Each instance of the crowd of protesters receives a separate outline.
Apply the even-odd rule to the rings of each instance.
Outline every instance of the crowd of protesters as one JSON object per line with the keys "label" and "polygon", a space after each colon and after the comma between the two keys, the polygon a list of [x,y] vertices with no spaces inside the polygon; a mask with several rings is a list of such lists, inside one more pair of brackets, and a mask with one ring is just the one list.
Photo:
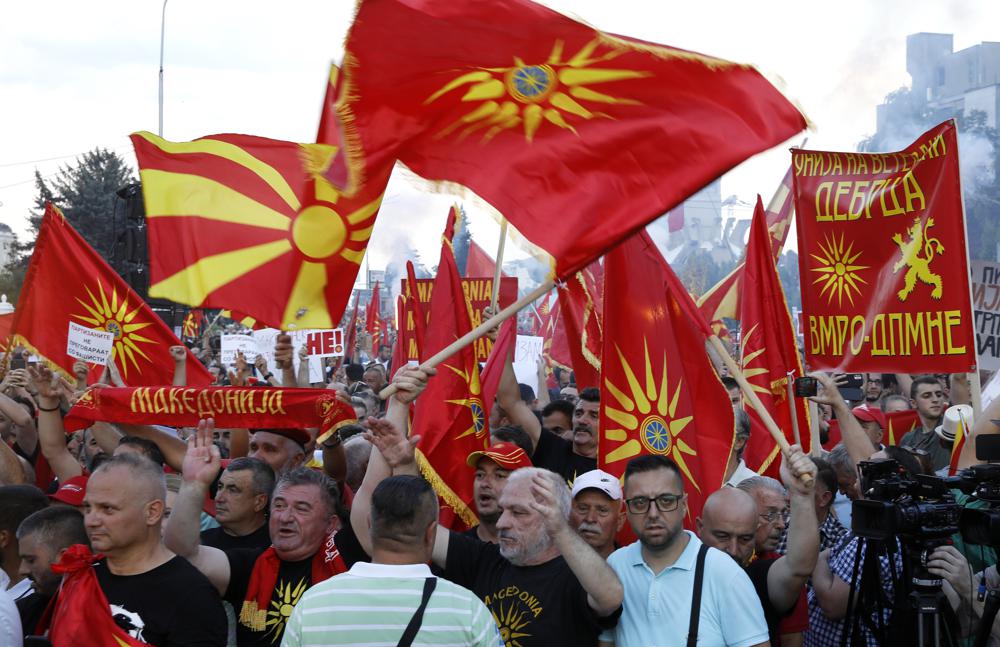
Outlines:
{"label": "crowd of protesters", "polygon": [[[848,631],[857,644],[878,644],[878,623],[898,624],[902,551],[877,556],[882,605],[853,609],[858,574],[864,570],[851,522],[851,501],[864,497],[857,467],[861,461],[893,460],[911,475],[947,472],[957,419],[972,427],[967,375],[866,374],[858,401],[845,401],[835,377],[816,373],[823,457],[806,455],[796,444],[780,458],[780,480],[755,474],[741,458],[751,430],[736,383],[723,376],[731,401],[698,406],[734,406],[736,422],[724,487],[707,495],[699,516],[688,514],[689,483],[676,463],[662,455],[640,455],[629,461],[621,479],[597,468],[601,391],[594,385],[575,385],[570,371],[556,370],[555,384],[519,385],[507,366],[489,417],[490,446],[466,459],[478,525],[460,533],[439,525],[439,498],[421,474],[409,430],[409,406],[420,397],[435,371],[391,366],[388,345],[329,369],[322,384],[293,369],[291,340],[279,336],[273,368],[261,358],[221,367],[207,345],[196,353],[224,385],[305,386],[333,389],[355,409],[357,420],[316,446],[317,429],[219,429],[208,419],[194,429],[101,423],[67,436],[61,418],[88,384],[86,365],[69,381],[40,364],[6,371],[0,388],[0,592],[0,645],[21,645],[25,636],[46,637],[53,629],[53,610],[63,604],[60,573],[53,571],[72,547],[83,545],[94,553],[92,568],[116,627],[141,644],[166,646],[433,645],[837,645]],[[926,569],[940,579],[960,635],[970,636],[984,607],[978,589],[999,584],[993,547],[970,546],[958,536],[926,554]],[[886,434],[886,413],[913,408],[919,421],[892,446]],[[989,419],[1000,418],[1000,402],[993,401],[974,428],[991,432]],[[384,400],[378,396],[390,378],[397,391]]]}

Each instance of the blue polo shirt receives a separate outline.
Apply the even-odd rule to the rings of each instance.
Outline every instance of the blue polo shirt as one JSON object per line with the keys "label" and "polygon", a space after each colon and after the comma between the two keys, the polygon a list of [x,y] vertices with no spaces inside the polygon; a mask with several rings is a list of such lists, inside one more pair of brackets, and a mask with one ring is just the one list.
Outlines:
{"label": "blue polo shirt", "polygon": [[[702,542],[692,532],[685,531],[690,541],[674,564],[655,575],[643,559],[638,541],[616,551],[609,557],[608,562],[620,579],[624,588],[623,612],[616,628],[601,635],[601,640],[612,641],[619,647],[681,647],[686,646],[697,555]],[[706,555],[698,636],[698,645],[747,647],[769,641],[769,635],[762,608],[752,583],[746,573],[731,557],[711,547]]]}

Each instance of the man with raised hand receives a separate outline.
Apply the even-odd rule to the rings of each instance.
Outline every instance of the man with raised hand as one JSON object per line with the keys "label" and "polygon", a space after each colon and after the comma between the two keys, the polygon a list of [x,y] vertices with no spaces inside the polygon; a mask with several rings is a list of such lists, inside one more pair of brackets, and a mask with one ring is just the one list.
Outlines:
{"label": "man with raised hand", "polygon": [[[493,613],[505,643],[526,647],[558,645],[596,645],[600,630],[613,627],[621,611],[622,586],[606,562],[569,525],[570,493],[562,476],[539,468],[520,468],[511,474],[500,498],[501,516],[497,523],[500,545],[483,543],[438,526],[433,553],[433,563],[444,570],[444,577],[475,592]],[[408,405],[423,389],[429,374],[417,368],[404,368],[393,379],[399,391],[390,398],[386,419],[375,423],[369,436],[378,451],[373,451],[366,477],[355,499],[351,514],[354,525],[367,523],[372,492],[390,474],[417,474],[413,451],[420,437],[406,438],[405,431]]]}
{"label": "man with raised hand", "polygon": [[183,465],[183,480],[165,537],[167,546],[186,558],[208,578],[225,600],[232,604],[237,616],[236,638],[240,647],[273,646],[281,639],[289,615],[307,588],[349,568],[355,562],[365,559],[349,525],[341,525],[339,497],[336,484],[323,473],[305,468],[298,468],[284,473],[278,480],[271,500],[269,526],[271,547],[221,550],[202,545],[199,539],[199,512],[220,466],[219,448],[212,443],[213,421],[201,421],[195,434],[190,437]]}

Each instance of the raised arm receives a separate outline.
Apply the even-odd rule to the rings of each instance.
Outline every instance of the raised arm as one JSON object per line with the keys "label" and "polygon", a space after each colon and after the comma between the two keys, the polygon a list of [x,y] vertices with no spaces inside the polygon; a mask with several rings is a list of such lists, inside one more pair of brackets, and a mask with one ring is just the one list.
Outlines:
{"label": "raised arm", "polygon": [[186,386],[186,372],[187,350],[185,346],[181,345],[170,346],[169,351],[174,363],[174,369],[172,383],[173,386]]}
{"label": "raised arm", "polygon": [[[530,504],[543,518],[547,532],[588,595],[588,605],[600,616],[608,616],[618,609],[622,604],[624,592],[621,582],[614,571],[603,558],[570,527],[559,506],[556,491],[557,484],[542,474],[537,474],[532,478],[531,491],[535,500]],[[566,487],[560,481],[557,487]]]}
{"label": "raised arm", "polygon": [[[26,455],[32,455],[38,446],[38,435],[34,418],[24,406],[6,395],[6,393],[0,393],[0,412],[14,424],[16,429],[15,441]],[[27,385],[29,377],[26,369],[16,369],[9,372],[4,378],[1,391],[6,391],[7,387],[23,393],[23,387]]]}
{"label": "raised arm", "polygon": [[38,393],[38,403],[39,409],[38,428],[39,442],[42,453],[56,477],[62,482],[82,474],[82,469],[79,463],[67,448],[66,435],[59,406],[62,398],[62,393],[59,387],[59,378],[46,366],[38,364],[28,369],[30,377]]}
{"label": "raised arm", "polygon": [[296,377],[292,358],[294,351],[290,335],[283,333],[276,336],[274,353],[275,365],[282,372],[281,385],[287,387],[292,387],[296,386]]}
{"label": "raised arm", "polygon": [[[790,610],[798,599],[802,589],[815,567],[819,551],[819,537],[815,507],[814,492],[817,469],[812,460],[804,454],[798,445],[792,445],[788,454],[784,456],[780,470],[781,476],[791,496],[790,506],[791,510],[787,537],[788,541],[786,554],[777,560],[768,571],[768,592],[772,605],[779,610]],[[808,485],[802,481],[807,474],[810,478]]]}
{"label": "raised arm", "polygon": [[209,419],[200,421],[197,430],[188,440],[188,448],[183,462],[182,483],[171,512],[170,521],[164,532],[164,541],[167,548],[186,559],[207,577],[220,594],[224,594],[228,586],[231,573],[228,559],[224,552],[218,549],[200,545],[200,513],[211,483],[217,476],[221,466],[219,450],[211,441],[215,422]]}
{"label": "raised arm", "polygon": [[355,495],[351,510],[351,522],[362,545],[369,554],[371,549],[368,528],[371,497],[376,486],[383,480],[394,474],[417,474],[414,453],[420,437],[406,438],[406,422],[409,406],[424,389],[428,376],[437,373],[433,370],[425,372],[417,368],[405,367],[396,372],[393,383],[399,389],[390,398],[386,416],[381,419],[370,419],[371,430],[364,435],[373,444],[368,466],[362,483]]}
{"label": "raised arm", "polygon": [[117,426],[127,435],[144,438],[155,443],[163,454],[167,464],[175,471],[181,471],[184,457],[187,451],[187,443],[174,435],[151,425],[137,425],[122,423]]}
{"label": "raised arm", "polygon": [[817,403],[830,405],[839,424],[843,443],[855,464],[861,461],[867,461],[877,449],[841,395],[834,379],[821,371],[809,374],[819,382],[817,396],[810,398]]}
{"label": "raised arm", "polygon": [[296,375],[296,385],[301,388],[307,388],[311,386],[309,366],[308,350],[303,346],[297,352],[299,363]]}
{"label": "raised arm", "polygon": [[91,432],[99,447],[110,456],[113,455],[123,435],[109,423],[101,421],[97,421],[91,427]]}

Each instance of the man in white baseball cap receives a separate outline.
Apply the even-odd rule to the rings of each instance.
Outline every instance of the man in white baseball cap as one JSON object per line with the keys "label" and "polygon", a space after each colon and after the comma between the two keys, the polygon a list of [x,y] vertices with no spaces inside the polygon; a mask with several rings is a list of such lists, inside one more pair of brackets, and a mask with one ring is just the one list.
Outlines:
{"label": "man in white baseball cap", "polygon": [[625,520],[622,503],[622,489],[618,478],[598,468],[581,474],[575,479],[572,489],[572,502],[569,523],[593,549],[606,559],[616,548],[614,541],[616,535],[622,527]]}

